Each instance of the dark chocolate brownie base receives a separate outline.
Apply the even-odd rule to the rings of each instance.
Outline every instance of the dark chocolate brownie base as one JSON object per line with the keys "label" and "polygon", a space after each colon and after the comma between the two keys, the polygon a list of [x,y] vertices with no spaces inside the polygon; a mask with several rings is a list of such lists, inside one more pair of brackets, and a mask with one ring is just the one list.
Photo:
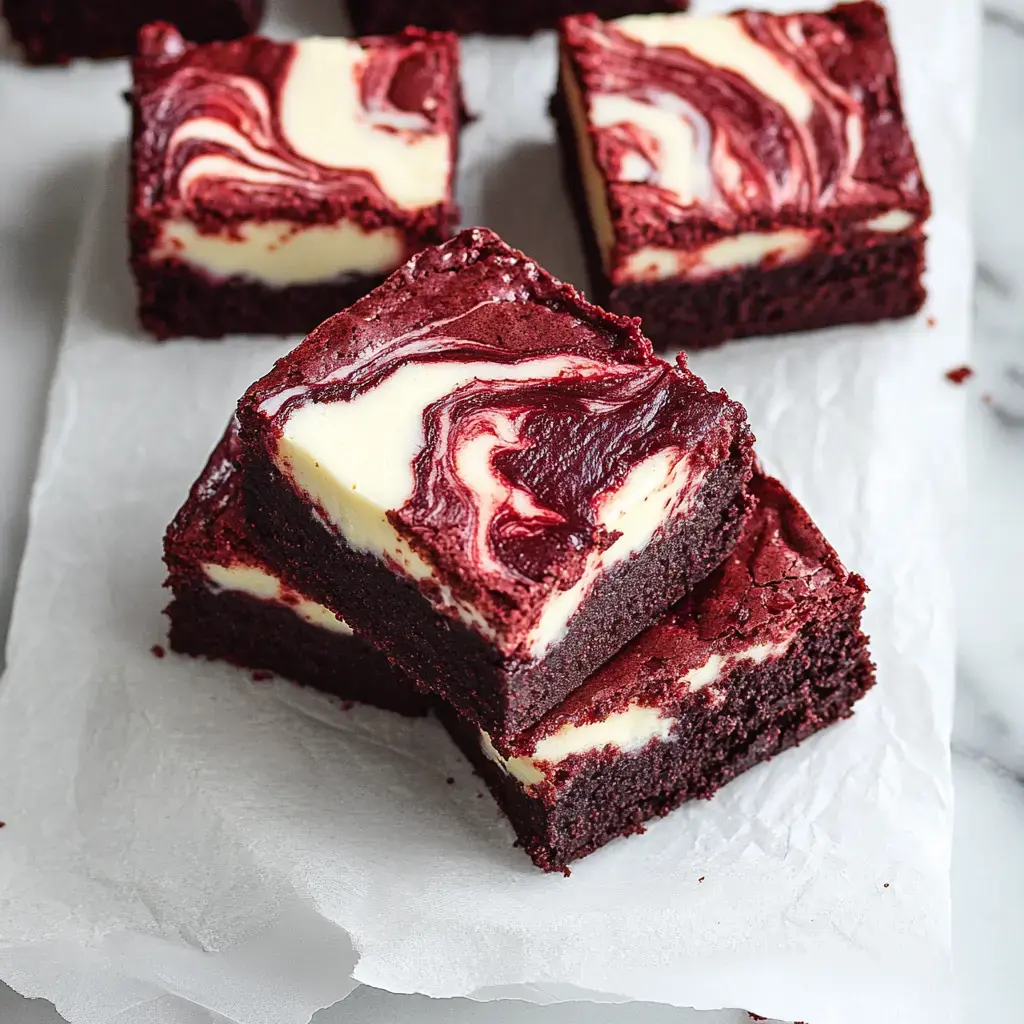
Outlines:
{"label": "dark chocolate brownie base", "polygon": [[838,254],[816,253],[799,262],[769,269],[752,268],[694,283],[675,280],[622,286],[597,299],[613,312],[642,318],[644,330],[658,350],[678,347],[690,350],[716,346],[733,339],[815,330],[847,324],[864,324],[908,317],[920,311],[927,297],[922,282],[925,254],[924,239],[907,237]]}
{"label": "dark chocolate brownie base", "polygon": [[142,327],[159,341],[186,336],[214,340],[230,334],[249,334],[286,336],[307,334],[325,320],[365,295],[384,280],[383,276],[355,277],[328,282],[275,288],[241,277],[217,280],[176,260],[153,262],[142,257],[131,260],[138,289],[138,316]]}
{"label": "dark chocolate brownie base", "polygon": [[767,269],[755,267],[693,283],[678,279],[611,287],[604,269],[582,185],[576,139],[560,93],[552,99],[551,112],[557,127],[564,179],[584,247],[591,300],[618,314],[641,317],[644,331],[659,352],[673,347],[691,350],[717,346],[734,339],[763,335],[774,335],[908,317],[920,311],[927,297],[922,278],[925,267],[925,239],[895,236],[890,241],[837,254],[818,252],[799,262]]}
{"label": "dark chocolate brownie base", "polygon": [[349,700],[412,716],[425,715],[429,705],[371,645],[360,638],[332,633],[305,622],[288,609],[239,593],[217,591],[200,581],[178,587],[167,611],[170,621],[169,643],[172,650],[197,657],[226,661],[242,668],[270,672],[300,684]]}
{"label": "dark chocolate brownie base", "polygon": [[255,31],[262,19],[264,0],[134,0],[130,4],[120,0],[4,0],[2,6],[12,37],[21,49],[27,62],[38,65],[66,63],[77,57],[108,58],[130,55],[135,52],[139,29],[150,22],[163,21],[174,23],[187,39],[197,42],[232,39]]}
{"label": "dark chocolate brownie base", "polygon": [[589,11],[605,19],[640,13],[660,13],[686,10],[689,0],[521,0],[511,3],[502,3],[497,0],[348,0],[347,4],[355,32],[359,35],[393,34],[412,24],[427,29],[452,31],[462,34],[484,33],[494,35],[528,36],[540,30],[554,27],[562,16]]}
{"label": "dark chocolate brownie base", "polygon": [[[425,692],[432,692],[489,733],[498,745],[536,722],[722,562],[735,545],[746,510],[746,470],[743,457],[735,452],[732,459],[717,467],[706,480],[691,515],[677,529],[603,578],[571,621],[567,638],[539,663],[502,658],[479,634],[438,614],[412,583],[396,575],[376,558],[343,547],[267,460],[252,463],[246,473],[247,517],[262,539],[276,570],[302,591],[328,606],[379,647]],[[403,622],[403,630],[390,639],[379,634],[379,622]],[[348,603],[338,606],[342,594]]]}
{"label": "dark chocolate brownie base", "polygon": [[482,752],[478,730],[446,708],[437,709],[446,728],[486,782],[512,824],[520,844],[539,867],[549,871],[566,870],[567,865],[616,838],[642,832],[645,820],[666,814],[690,798],[710,798],[719,788],[760,762],[766,761],[829,725],[852,714],[852,706],[874,683],[874,673],[864,637],[853,618],[840,622],[832,633],[810,634],[783,659],[752,670],[738,669],[722,703],[714,706],[701,694],[689,703],[689,712],[678,724],[675,742],[654,742],[637,754],[589,760],[571,782],[547,801],[532,796]]}

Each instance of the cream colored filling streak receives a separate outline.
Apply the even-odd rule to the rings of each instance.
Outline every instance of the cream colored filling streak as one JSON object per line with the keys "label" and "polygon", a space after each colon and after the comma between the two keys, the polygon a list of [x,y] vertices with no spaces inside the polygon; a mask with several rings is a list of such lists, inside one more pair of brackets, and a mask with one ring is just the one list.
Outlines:
{"label": "cream colored filling streak", "polygon": [[[602,720],[581,725],[567,724],[539,741],[530,755],[505,759],[497,750],[486,732],[481,732],[481,748],[487,757],[520,782],[528,789],[545,780],[550,769],[573,755],[599,752],[609,746],[624,755],[639,751],[653,741],[664,742],[669,740],[677,719],[662,715],[661,708],[643,705],[633,702],[624,710],[612,714]],[[792,642],[790,638],[775,644],[760,644],[731,655],[711,655],[703,665],[691,670],[679,680],[681,686],[693,693],[725,679],[743,661],[757,665],[784,655]]]}
{"label": "cream colored filling streak", "polygon": [[307,227],[284,221],[242,223],[235,235],[200,233],[189,220],[167,221],[162,227],[161,236],[152,253],[154,259],[178,258],[216,277],[242,276],[277,287],[330,281],[347,275],[376,276],[389,273],[400,265],[405,254],[403,237],[395,228],[385,228],[369,233],[351,222]]}
{"label": "cream colored filling streak", "polygon": [[296,600],[286,600],[292,592],[276,577],[257,567],[241,565],[225,566],[207,562],[203,567],[203,571],[212,584],[221,590],[246,594],[258,600],[276,604],[288,609],[308,624],[343,635],[352,635],[352,629],[341,619],[323,605],[300,597]]}
{"label": "cream colored filling streak", "polygon": [[423,113],[397,111],[389,108],[365,109],[361,87],[362,73],[368,61],[368,54],[356,41],[339,38],[311,38],[296,43],[296,52],[281,94],[280,113],[282,129],[294,151],[309,161],[334,169],[355,168],[370,171],[384,192],[401,208],[416,210],[439,203],[446,197],[451,168],[451,141],[447,133],[432,131]]}

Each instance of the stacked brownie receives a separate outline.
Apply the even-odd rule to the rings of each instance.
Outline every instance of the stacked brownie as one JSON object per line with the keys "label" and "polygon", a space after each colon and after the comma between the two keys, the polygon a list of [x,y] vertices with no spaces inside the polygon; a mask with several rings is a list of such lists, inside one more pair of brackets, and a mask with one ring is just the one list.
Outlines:
{"label": "stacked brownie", "polygon": [[341,695],[415,714],[428,701],[495,793],[528,853],[540,867],[553,871],[691,797],[708,796],[729,779],[843,716],[874,681],[860,622],[864,591],[781,485],[757,473],[743,407],[706,387],[684,364],[658,360],[636,322],[604,312],[485,229],[473,229],[415,256],[379,287],[324,323],[242,396],[235,421],[167,534],[172,648],[277,672]]}

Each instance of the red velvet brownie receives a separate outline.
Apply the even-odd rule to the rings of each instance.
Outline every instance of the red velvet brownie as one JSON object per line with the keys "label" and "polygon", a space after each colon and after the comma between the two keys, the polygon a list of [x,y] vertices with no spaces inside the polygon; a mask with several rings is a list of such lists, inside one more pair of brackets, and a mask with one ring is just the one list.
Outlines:
{"label": "red velvet brownie", "polygon": [[559,870],[614,838],[642,831],[644,821],[695,797],[706,798],[741,773],[851,713],[852,705],[874,684],[874,672],[860,624],[866,586],[860,577],[848,572],[802,508],[778,481],[756,475],[751,489],[756,503],[737,548],[719,569],[534,727],[500,745],[446,708],[440,711],[447,728],[485,779],[508,816],[525,851],[545,870]]}
{"label": "red velvet brownie", "polygon": [[614,312],[639,316],[656,347],[702,347],[749,335],[770,334],[908,316],[920,310],[925,298],[922,276],[930,201],[902,109],[897,63],[881,6],[857,1],[823,13],[777,15],[744,10],[727,16],[652,15],[605,23],[586,15],[565,20],[560,30],[560,85],[554,104],[567,180],[585,241],[596,298]]}
{"label": "red velvet brownie", "polygon": [[738,536],[752,463],[752,438],[741,406],[707,387],[681,363],[672,366],[654,357],[636,322],[606,314],[485,229],[473,229],[416,256],[380,288],[324,324],[248,390],[239,406],[250,519],[302,589],[346,619],[426,690],[437,694],[496,738],[512,736],[534,723],[723,560]]}
{"label": "red velvet brownie", "polygon": [[166,612],[170,620],[170,645],[173,650],[193,656],[225,661],[250,670],[266,671],[334,695],[410,715],[424,714],[428,704],[370,643],[355,636],[350,627],[327,608],[290,587],[271,569],[245,520],[236,429],[232,423],[165,534],[165,557],[173,599]]}
{"label": "red velvet brownie", "polygon": [[360,34],[383,34],[396,32],[411,24],[434,30],[446,30],[464,34],[518,35],[527,36],[544,29],[553,28],[561,17],[587,11],[603,18],[613,18],[635,13],[680,11],[688,8],[689,0],[520,0],[514,3],[501,3],[494,0],[347,0],[347,5],[356,32]]}
{"label": "red velvet brownie", "polygon": [[131,55],[135,52],[138,33],[143,26],[153,21],[164,21],[175,24],[186,38],[198,42],[232,39],[254,31],[262,19],[264,0],[4,0],[0,7],[9,25],[11,36],[30,64],[64,64],[75,58],[107,58]]}
{"label": "red velvet brownie", "polygon": [[457,37],[411,29],[393,37],[356,40],[312,38],[285,44],[254,36],[236,42],[191,46],[168,25],[151,25],[140,34],[140,55],[134,60],[132,185],[129,220],[132,268],[138,285],[140,322],[159,339],[187,335],[216,339],[228,333],[303,334],[371,289],[416,251],[449,237],[459,217],[451,196],[461,113]]}

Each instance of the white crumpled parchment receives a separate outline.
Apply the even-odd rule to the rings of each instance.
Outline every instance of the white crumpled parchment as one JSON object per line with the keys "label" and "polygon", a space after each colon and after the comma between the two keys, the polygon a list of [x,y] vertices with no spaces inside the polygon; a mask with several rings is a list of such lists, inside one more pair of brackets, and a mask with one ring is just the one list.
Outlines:
{"label": "white crumpled parchment", "polygon": [[[942,375],[967,355],[972,257],[967,206],[977,9],[967,0],[892,0],[908,106],[935,201],[928,314],[912,322],[738,345],[692,359],[696,370],[746,403],[765,460],[803,500],[846,560],[873,584],[868,619],[881,682],[853,719],[741,778],[708,803],[693,804],[578,863],[571,878],[543,875],[512,845],[509,827],[437,725],[363,708],[344,711],[329,700],[282,683],[256,684],[239,671],[149,652],[163,637],[160,535],[223,427],[235,399],[287,346],[268,340],[153,345],[135,330],[123,235],[123,157],[104,178],[78,258],[0,698],[0,978],[25,993],[49,998],[80,1024],[181,1021],[192,1003],[244,1024],[294,1024],[361,985],[439,997],[646,1000],[700,1008],[737,1007],[814,1024],[930,1023],[948,1013],[950,790],[948,750],[954,654],[950,575],[951,515],[962,486],[962,398]],[[488,223],[560,275],[581,282],[581,262],[544,107],[555,69],[550,38],[529,43],[472,41],[467,47],[468,102],[483,117],[467,128],[460,194],[468,223]]]}

